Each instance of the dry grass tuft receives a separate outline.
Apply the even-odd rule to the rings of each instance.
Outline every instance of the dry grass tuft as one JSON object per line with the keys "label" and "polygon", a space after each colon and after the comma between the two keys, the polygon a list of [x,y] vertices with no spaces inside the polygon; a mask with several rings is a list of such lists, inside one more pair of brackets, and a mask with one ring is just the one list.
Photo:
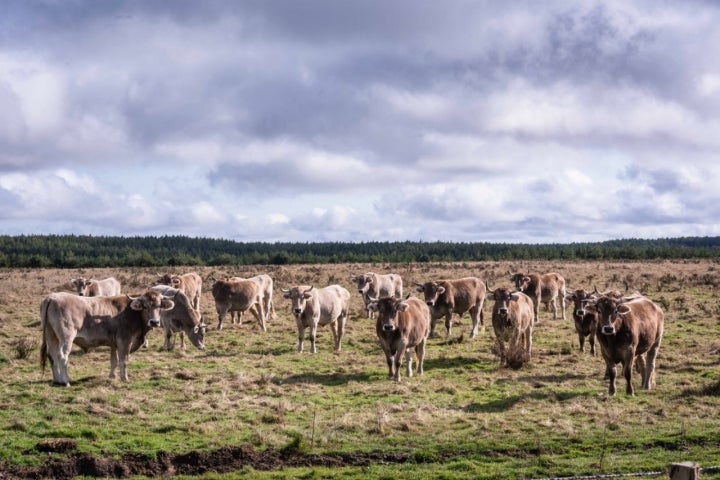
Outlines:
{"label": "dry grass tuft", "polygon": [[15,358],[20,360],[27,359],[30,355],[38,346],[39,342],[37,338],[24,337],[15,341],[13,345],[15,354]]}

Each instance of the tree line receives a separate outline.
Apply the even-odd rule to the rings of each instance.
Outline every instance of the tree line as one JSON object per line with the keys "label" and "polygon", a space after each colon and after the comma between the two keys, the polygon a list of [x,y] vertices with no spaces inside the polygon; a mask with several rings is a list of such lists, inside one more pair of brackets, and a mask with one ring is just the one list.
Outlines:
{"label": "tree line", "polygon": [[469,242],[325,242],[310,243],[292,242],[242,242],[220,239],[171,236],[120,237],[115,236],[41,235],[21,235],[17,236],[0,236],[0,267],[23,268],[155,267],[180,265],[195,266],[219,266],[223,265],[357,263],[385,262],[390,263],[472,261],[523,260],[648,260],[665,259],[720,258],[720,237],[687,237],[656,239],[624,239],[590,243],[542,244]]}

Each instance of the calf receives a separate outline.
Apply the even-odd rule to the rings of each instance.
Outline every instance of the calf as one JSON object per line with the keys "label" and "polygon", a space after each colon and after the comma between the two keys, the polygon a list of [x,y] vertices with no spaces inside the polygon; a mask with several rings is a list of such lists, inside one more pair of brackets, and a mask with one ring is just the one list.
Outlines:
{"label": "calf", "polygon": [[397,382],[400,382],[400,369],[403,353],[407,358],[407,366],[406,373],[408,377],[412,377],[412,349],[414,349],[417,360],[417,369],[419,374],[423,375],[423,367],[427,340],[430,330],[430,311],[427,305],[419,299],[413,297],[403,301],[393,297],[386,297],[369,303],[369,308],[377,312],[376,331],[381,347],[385,354],[389,371],[389,376]]}
{"label": "calf", "polygon": [[318,326],[330,325],[334,340],[334,352],[338,354],[341,350],[341,342],[348,313],[350,294],[346,289],[339,285],[333,285],[315,290],[312,286],[302,286],[294,287],[288,290],[282,290],[284,298],[292,300],[292,311],[295,316],[298,330],[298,352],[303,352],[304,334],[305,328],[310,328],[311,353],[316,353],[316,334]]}
{"label": "calf", "polygon": [[70,352],[74,343],[84,350],[100,346],[110,346],[110,378],[114,378],[116,369],[119,363],[120,379],[128,381],[127,368],[129,354],[137,350],[143,343],[146,335],[152,328],[160,326],[161,312],[173,308],[175,304],[157,291],[149,290],[143,294],[134,298],[126,295],[122,296],[81,297],[63,292],[53,293],[42,300],[40,309],[41,325],[43,333],[40,351],[40,363],[44,373],[46,363],[46,359],[50,359],[53,376],[53,384],[69,386],[70,381],[67,371]]}
{"label": "calf", "polygon": [[616,395],[616,364],[620,363],[626,382],[626,393],[634,396],[634,389],[631,380],[633,363],[637,358],[639,370],[642,376],[642,388],[651,389],[655,385],[654,377],[655,361],[662,338],[664,326],[664,312],[654,303],[645,297],[619,298],[612,296],[603,296],[589,303],[587,308],[597,312],[597,322],[596,333],[606,365],[606,371],[610,379],[608,395]]}
{"label": "calf", "polygon": [[562,309],[562,319],[565,320],[565,309],[566,283],[564,278],[560,275],[556,273],[550,273],[542,275],[517,273],[510,277],[516,288],[527,295],[531,298],[534,306],[534,321],[536,324],[539,320],[539,306],[541,302],[545,304],[547,310],[549,310],[549,304],[552,303],[553,315],[553,320],[557,320],[557,304],[556,302],[559,296]]}
{"label": "calf", "polygon": [[376,299],[394,296],[399,299],[402,298],[403,290],[403,284],[401,276],[397,274],[378,274],[373,272],[369,272],[361,275],[351,277],[351,281],[357,284],[358,291],[362,296],[365,305],[368,318],[373,318],[373,311],[367,307]]}
{"label": "calf", "polygon": [[93,297],[98,296],[115,296],[121,294],[121,285],[119,281],[113,277],[109,277],[103,280],[87,279],[80,277],[71,281],[72,285],[76,288],[77,294],[81,296]]}
{"label": "calf", "polygon": [[435,325],[438,318],[445,317],[446,339],[451,336],[452,316],[455,312],[461,317],[468,311],[472,320],[471,338],[476,337],[478,332],[478,324],[482,324],[483,332],[485,327],[482,310],[486,295],[486,286],[481,280],[475,277],[467,277],[453,280],[443,280],[436,282],[426,282],[422,284],[416,283],[416,290],[423,293],[426,303],[431,309],[431,326],[430,337],[435,336]]}
{"label": "calf", "polygon": [[251,311],[255,317],[263,332],[267,332],[263,302],[263,294],[258,283],[252,280],[241,280],[231,281],[217,280],[212,287],[212,293],[218,314],[219,322],[217,327],[218,331],[222,329],[224,319],[228,311],[236,310],[242,314],[247,310]]}
{"label": "calf", "polygon": [[157,283],[161,285],[167,285],[183,291],[191,301],[192,307],[199,311],[202,291],[202,279],[199,274],[193,272],[181,275],[173,274],[169,274],[159,275]]}
{"label": "calf", "polygon": [[200,312],[194,308],[184,291],[165,285],[158,285],[150,288],[159,292],[164,296],[172,300],[174,304],[174,308],[162,311],[160,317],[162,326],[165,333],[165,338],[164,349],[169,350],[174,349],[174,334],[178,332],[180,339],[180,349],[185,352],[185,345],[184,336],[186,335],[193,345],[200,350],[205,350],[204,339],[207,327]]}
{"label": "calf", "polygon": [[585,352],[585,339],[589,336],[590,352],[594,357],[596,355],[595,346],[595,342],[597,322],[597,313],[586,308],[586,304],[590,301],[595,299],[590,293],[583,289],[578,289],[564,296],[566,300],[573,302],[573,318],[576,331],[578,335],[580,352]]}
{"label": "calf", "polygon": [[[530,359],[532,351],[533,315],[533,302],[528,296],[521,292],[512,292],[508,289],[502,288],[492,290],[488,289],[487,298],[495,301],[492,311],[492,323],[496,339],[496,343],[500,360],[500,367],[508,365],[514,367],[521,364]],[[509,353],[505,347],[505,342],[508,342]]]}

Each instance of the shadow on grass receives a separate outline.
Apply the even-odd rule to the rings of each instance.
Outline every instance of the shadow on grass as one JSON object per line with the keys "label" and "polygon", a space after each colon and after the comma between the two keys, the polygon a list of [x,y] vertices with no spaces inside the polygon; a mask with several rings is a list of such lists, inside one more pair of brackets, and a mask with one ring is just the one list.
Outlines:
{"label": "shadow on grass", "polygon": [[282,384],[319,384],[327,386],[332,386],[345,385],[351,381],[360,382],[369,382],[373,376],[368,373],[330,373],[326,374],[308,373],[304,373],[289,376],[281,379],[277,379],[277,383]]}
{"label": "shadow on grass", "polygon": [[424,365],[425,370],[436,369],[443,369],[463,367],[484,364],[489,368],[496,367],[496,361],[491,364],[479,358],[474,357],[456,356],[458,357],[436,358],[425,358]]}
{"label": "shadow on grass", "polygon": [[521,401],[527,399],[543,400],[548,399],[551,394],[544,392],[532,392],[526,395],[514,395],[501,399],[494,400],[483,403],[472,403],[466,406],[463,410],[469,413],[479,412],[488,413],[495,413],[507,411]]}

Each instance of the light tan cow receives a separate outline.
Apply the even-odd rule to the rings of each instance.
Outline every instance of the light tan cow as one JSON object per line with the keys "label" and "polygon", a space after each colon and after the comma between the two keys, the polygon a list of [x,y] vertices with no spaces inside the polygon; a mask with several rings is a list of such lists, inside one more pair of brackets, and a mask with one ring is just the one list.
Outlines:
{"label": "light tan cow", "polygon": [[318,328],[329,324],[334,340],[334,353],[341,353],[341,342],[348,314],[350,295],[347,289],[339,285],[331,285],[326,287],[317,289],[312,286],[297,286],[288,290],[282,289],[284,298],[291,300],[292,304],[292,311],[295,316],[298,330],[298,353],[303,351],[305,327],[310,329],[309,336],[311,343],[311,352],[316,354],[316,333]]}
{"label": "light tan cow", "polygon": [[[276,317],[273,300],[274,283],[269,274],[260,274],[255,276],[247,278],[241,277],[232,277],[228,279],[229,281],[250,280],[258,283],[263,300],[263,306],[265,314],[265,323]],[[240,312],[231,310],[232,323],[242,323],[242,316]]]}
{"label": "light tan cow", "polygon": [[560,299],[561,307],[562,319],[566,320],[565,311],[566,305],[565,301],[566,291],[566,283],[564,278],[560,275],[556,273],[550,273],[542,275],[517,273],[510,277],[516,288],[530,297],[534,306],[534,320],[536,324],[539,320],[539,306],[541,302],[545,304],[547,310],[549,310],[549,304],[552,304],[553,316],[553,320],[557,320],[557,300]]}
{"label": "light tan cow", "polygon": [[[496,343],[500,360],[500,367],[507,366],[516,367],[529,360],[532,354],[533,312],[533,302],[528,296],[521,292],[512,292],[504,287],[493,290],[488,289],[487,298],[494,300],[492,312],[492,323],[496,339]],[[509,345],[506,350],[506,341]]]}
{"label": "light tan cow", "polygon": [[115,296],[121,294],[121,284],[116,278],[110,277],[101,280],[91,279],[87,279],[83,277],[78,277],[71,281],[72,285],[76,288],[77,294],[80,296],[94,297],[95,296]]}
{"label": "light tan cow", "polygon": [[389,371],[389,375],[395,382],[400,382],[400,369],[403,355],[407,356],[406,375],[412,377],[412,368],[413,348],[417,359],[417,370],[419,375],[423,376],[427,340],[430,332],[430,311],[428,306],[420,299],[413,297],[401,300],[391,296],[371,302],[368,307],[378,313],[376,323],[376,332],[382,349],[385,354]]}
{"label": "light tan cow", "polygon": [[168,274],[160,275],[156,283],[163,285],[168,285],[174,288],[182,290],[189,298],[193,307],[194,308],[199,311],[203,284],[201,276],[195,272],[192,272],[181,275],[175,274]]}
{"label": "light tan cow", "polygon": [[137,350],[143,343],[146,335],[152,328],[159,327],[161,312],[173,308],[175,304],[158,292],[149,289],[141,295],[133,298],[127,295],[116,296],[82,297],[65,292],[51,293],[41,303],[40,311],[41,325],[43,333],[40,351],[40,363],[44,373],[46,363],[46,359],[50,359],[53,376],[53,384],[69,386],[68,365],[72,345],[75,344],[84,350],[100,346],[110,346],[110,378],[114,378],[116,369],[119,363],[120,379],[128,381],[127,368],[129,354]]}
{"label": "light tan cow", "polygon": [[452,316],[455,312],[461,317],[469,311],[472,322],[471,338],[477,337],[478,328],[480,324],[484,332],[485,327],[482,311],[486,295],[486,287],[483,281],[476,277],[466,277],[459,279],[443,280],[426,282],[422,284],[416,283],[416,290],[424,294],[425,301],[431,310],[431,337],[435,336],[435,327],[437,319],[445,317],[446,339],[451,336]]}
{"label": "light tan cow", "polygon": [[655,362],[664,331],[664,314],[661,308],[646,297],[638,297],[618,298],[614,296],[603,296],[588,303],[587,308],[598,314],[596,334],[606,366],[606,372],[609,376],[610,382],[608,391],[609,395],[616,395],[616,364],[620,363],[626,382],[626,393],[634,396],[634,389],[631,381],[634,361],[637,361],[642,378],[642,388],[650,390],[655,385]]}
{"label": "light tan cow", "polygon": [[373,312],[367,307],[373,300],[387,297],[393,297],[401,299],[403,294],[403,284],[401,276],[393,273],[387,274],[379,274],[372,272],[368,272],[364,274],[351,277],[351,281],[357,285],[358,292],[362,295],[368,318],[373,318]]}

